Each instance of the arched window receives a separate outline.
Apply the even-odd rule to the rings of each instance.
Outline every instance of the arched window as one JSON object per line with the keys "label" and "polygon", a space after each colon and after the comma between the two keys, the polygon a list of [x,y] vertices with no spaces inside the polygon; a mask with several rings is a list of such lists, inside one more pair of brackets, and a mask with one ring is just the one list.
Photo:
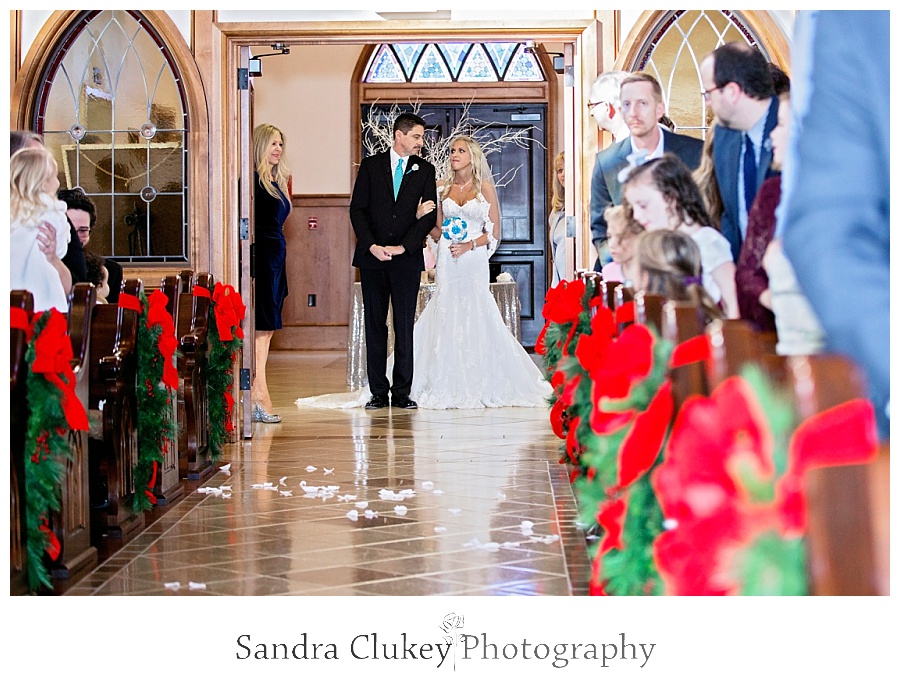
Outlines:
{"label": "arched window", "polygon": [[90,242],[91,251],[128,263],[183,263],[188,261],[187,197],[187,134],[189,125],[183,84],[172,56],[159,35],[139,12],[122,10],[84,11],[57,45],[40,82],[33,125],[59,162],[61,188],[81,187],[96,204],[97,220]]}
{"label": "arched window", "polygon": [[758,47],[767,55],[764,44],[738,13],[726,10],[676,10],[663,13],[635,50],[625,69],[631,71],[647,71],[660,81],[669,117],[675,122],[678,132],[702,136],[709,124],[706,105],[700,92],[702,87],[698,67],[707,54],[725,43],[738,40]]}
{"label": "arched window", "polygon": [[365,72],[364,81],[368,83],[421,83],[486,82],[514,81],[521,82],[540,82],[545,78],[538,61],[525,43],[496,43],[382,44],[374,51]]}

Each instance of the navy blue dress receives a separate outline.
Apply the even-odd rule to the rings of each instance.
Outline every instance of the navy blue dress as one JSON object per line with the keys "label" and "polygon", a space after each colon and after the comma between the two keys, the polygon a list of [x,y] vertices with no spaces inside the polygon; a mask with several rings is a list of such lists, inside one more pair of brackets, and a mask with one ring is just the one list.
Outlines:
{"label": "navy blue dress", "polygon": [[257,330],[270,331],[282,328],[282,307],[288,292],[286,273],[286,243],[283,229],[283,225],[291,209],[291,203],[284,190],[275,186],[281,196],[277,199],[270,195],[261,184],[258,174],[254,174],[256,187],[254,200],[255,226],[255,326]]}

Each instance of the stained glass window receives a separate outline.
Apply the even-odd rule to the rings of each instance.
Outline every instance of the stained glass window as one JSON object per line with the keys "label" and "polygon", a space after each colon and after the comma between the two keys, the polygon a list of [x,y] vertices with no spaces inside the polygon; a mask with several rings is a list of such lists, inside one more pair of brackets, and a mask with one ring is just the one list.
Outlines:
{"label": "stained glass window", "polygon": [[675,122],[677,132],[703,137],[712,117],[700,93],[702,86],[698,67],[705,56],[726,42],[742,41],[760,48],[765,55],[764,45],[737,13],[732,11],[677,10],[664,14],[650,33],[631,70],[642,70],[654,75],[661,85],[668,116]]}
{"label": "stained glass window", "polygon": [[373,53],[363,80],[368,83],[398,83],[473,82],[530,81],[539,82],[544,80],[543,72],[538,61],[532,53],[526,52],[524,44],[504,42],[500,43],[385,44],[381,44]]}
{"label": "stained glass window", "polygon": [[96,205],[97,219],[90,238],[90,251],[124,262],[187,262],[190,242],[187,218],[187,141],[188,121],[183,84],[168,48],[142,15],[136,11],[106,10],[82,12],[58,45],[41,82],[33,129],[43,134],[45,144],[58,160],[61,188],[81,187]]}

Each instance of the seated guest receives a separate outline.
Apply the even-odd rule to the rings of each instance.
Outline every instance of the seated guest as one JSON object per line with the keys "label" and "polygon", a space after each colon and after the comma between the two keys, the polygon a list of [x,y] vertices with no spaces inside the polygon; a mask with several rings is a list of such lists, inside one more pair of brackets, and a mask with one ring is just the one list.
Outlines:
{"label": "seated guest", "polygon": [[[67,209],[66,213],[79,240],[79,245],[84,254],[96,222],[96,209],[92,200],[79,188],[58,191],[59,199],[66,203]],[[122,271],[121,266],[108,258],[104,258],[105,265],[110,276],[108,302],[117,302],[122,279]],[[87,279],[86,275],[82,280]],[[73,252],[77,252],[76,248]]]}
{"label": "seated guest", "polygon": [[623,185],[623,204],[629,214],[649,231],[667,229],[680,231],[694,240],[700,249],[703,269],[703,286],[715,302],[721,302],[724,311],[729,318],[739,317],[734,277],[735,265],[731,258],[730,244],[718,230],[712,227],[700,192],[689,169],[676,156],[666,153],[661,157],[637,166],[629,172]]}
{"label": "seated guest", "polygon": [[[10,289],[26,289],[33,294],[35,312],[53,308],[65,313],[68,309],[68,294],[72,286],[71,275],[61,259],[66,251],[69,238],[69,227],[64,213],[65,205],[56,199],[55,194],[59,186],[57,163],[45,148],[27,147],[17,151],[10,159]],[[55,252],[47,256],[42,249],[39,229],[45,222],[54,229]]]}
{"label": "seated guest", "polygon": [[636,286],[644,291],[663,295],[668,300],[687,302],[701,309],[709,321],[723,318],[724,314],[703,287],[700,251],[695,242],[688,236],[680,232],[671,230],[647,231],[638,237],[636,249],[637,273]]}
{"label": "seated guest", "polygon": [[104,258],[93,253],[86,252],[85,256],[87,269],[87,280],[96,285],[96,302],[106,304],[109,293],[109,286],[108,281],[109,275],[106,267]]}
{"label": "seated guest", "polygon": [[608,247],[613,261],[604,266],[601,272],[604,281],[616,281],[631,287],[635,280],[637,267],[634,250],[636,238],[645,230],[641,225],[628,216],[622,205],[615,205],[607,208],[604,212],[604,218],[607,224],[607,233]]}

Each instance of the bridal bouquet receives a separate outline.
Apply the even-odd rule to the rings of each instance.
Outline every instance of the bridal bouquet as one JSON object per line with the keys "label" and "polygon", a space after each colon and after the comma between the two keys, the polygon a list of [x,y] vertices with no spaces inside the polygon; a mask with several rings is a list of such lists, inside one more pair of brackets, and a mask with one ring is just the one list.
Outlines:
{"label": "bridal bouquet", "polygon": [[454,243],[458,243],[466,240],[468,233],[468,226],[467,221],[459,217],[446,217],[442,224],[442,231],[444,238]]}

